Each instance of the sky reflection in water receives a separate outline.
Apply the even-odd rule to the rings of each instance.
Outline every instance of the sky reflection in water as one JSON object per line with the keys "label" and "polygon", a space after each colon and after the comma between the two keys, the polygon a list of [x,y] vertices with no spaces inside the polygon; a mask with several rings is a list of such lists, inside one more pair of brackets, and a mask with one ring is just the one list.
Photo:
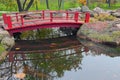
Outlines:
{"label": "sky reflection in water", "polygon": [[82,65],[80,64],[82,68],[83,69],[79,70],[75,71],[75,70],[65,72],[65,74],[63,78],[59,79],[54,79],[57,80],[120,80],[120,72],[119,67],[120,69],[120,62],[119,64],[120,60],[120,57],[114,57],[114,58],[107,56],[103,54],[96,56],[90,55],[86,55],[86,53],[82,53],[83,56],[84,54],[84,56],[82,60]]}

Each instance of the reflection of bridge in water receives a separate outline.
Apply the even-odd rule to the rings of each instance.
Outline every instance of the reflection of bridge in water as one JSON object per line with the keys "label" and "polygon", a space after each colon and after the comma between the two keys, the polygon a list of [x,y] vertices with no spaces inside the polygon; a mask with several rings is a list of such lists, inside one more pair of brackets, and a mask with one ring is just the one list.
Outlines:
{"label": "reflection of bridge in water", "polygon": [[[26,54],[37,54],[35,53],[41,54],[52,53],[62,51],[73,49],[73,48],[77,50],[77,49],[81,47],[81,43],[75,38],[77,37],[71,36],[66,36],[68,37],[54,38],[54,41],[53,39],[49,39],[35,40],[17,40],[15,46],[13,46],[13,47],[9,54],[9,59],[10,61],[19,60],[17,61],[27,60],[26,58]],[[15,59],[14,56],[18,54],[21,54],[22,56],[22,58],[20,59]]]}

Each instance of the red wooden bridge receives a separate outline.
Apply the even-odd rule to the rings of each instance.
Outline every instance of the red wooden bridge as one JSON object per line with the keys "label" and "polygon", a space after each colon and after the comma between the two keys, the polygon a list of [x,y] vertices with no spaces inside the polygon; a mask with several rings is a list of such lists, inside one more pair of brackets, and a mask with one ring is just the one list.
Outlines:
{"label": "red wooden bridge", "polygon": [[45,10],[41,11],[30,12],[24,13],[26,12],[22,13],[7,14],[3,14],[4,26],[5,29],[11,34],[18,32],[22,32],[23,31],[36,29],[41,28],[46,28],[61,27],[79,27],[83,24],[89,22],[89,20],[90,16],[88,12],[86,13],[79,12],[65,11],[48,11],[50,10],[43,11]]}

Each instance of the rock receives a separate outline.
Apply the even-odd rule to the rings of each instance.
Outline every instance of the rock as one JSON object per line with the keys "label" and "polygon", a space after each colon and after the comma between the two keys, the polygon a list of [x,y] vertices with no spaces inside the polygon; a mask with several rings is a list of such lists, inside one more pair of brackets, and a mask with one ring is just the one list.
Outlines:
{"label": "rock", "polygon": [[101,9],[103,8],[97,7],[93,9],[94,12],[101,13],[105,13],[105,10]]}
{"label": "rock", "polygon": [[120,18],[120,9],[115,10],[117,11],[111,13],[111,15],[116,16],[114,17]]}
{"label": "rock", "polygon": [[92,23],[87,23],[83,24],[77,33],[77,36],[80,38],[85,39],[98,43],[100,43],[113,46],[120,46],[120,28],[116,26],[114,26],[112,25],[116,23],[114,22],[108,22],[110,23],[106,22],[96,22]]}
{"label": "rock", "polygon": [[89,12],[91,10],[86,6],[82,6],[81,11],[84,12]]}
{"label": "rock", "polygon": [[4,37],[9,36],[10,36],[8,32],[2,29],[0,29],[0,42]]}
{"label": "rock", "polygon": [[4,37],[1,42],[1,44],[5,47],[3,48],[8,49],[12,47],[15,43],[14,38],[12,37]]}
{"label": "rock", "polygon": [[120,8],[116,10],[116,12],[120,12]]}
{"label": "rock", "polygon": [[80,13],[81,9],[82,8],[78,7],[76,8],[70,8],[67,10],[72,11],[79,11]]}
{"label": "rock", "polygon": [[120,12],[114,12],[116,13],[112,13],[112,15],[118,18],[120,18]]}

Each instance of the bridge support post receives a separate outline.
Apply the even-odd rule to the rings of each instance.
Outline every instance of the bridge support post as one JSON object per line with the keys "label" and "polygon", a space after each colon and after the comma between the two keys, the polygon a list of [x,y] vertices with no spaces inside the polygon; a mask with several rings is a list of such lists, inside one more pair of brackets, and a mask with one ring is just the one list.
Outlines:
{"label": "bridge support post", "polygon": [[85,23],[88,23],[90,18],[90,14],[91,13],[87,12],[85,14]]}
{"label": "bridge support post", "polygon": [[5,18],[7,18],[6,14],[2,14],[3,20],[4,20],[4,24],[7,24],[7,19]]}
{"label": "bridge support post", "polygon": [[9,16],[7,16],[7,20],[8,28],[11,29],[12,28],[12,24],[11,17]]}
{"label": "bridge support post", "polygon": [[14,60],[14,53],[13,52],[9,52],[9,62],[13,62]]}

